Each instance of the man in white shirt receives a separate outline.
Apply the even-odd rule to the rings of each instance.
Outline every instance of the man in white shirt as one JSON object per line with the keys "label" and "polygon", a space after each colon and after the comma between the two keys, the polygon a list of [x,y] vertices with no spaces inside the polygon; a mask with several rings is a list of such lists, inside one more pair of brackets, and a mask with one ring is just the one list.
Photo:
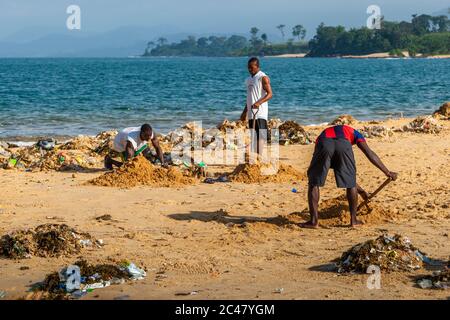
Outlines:
{"label": "man in white shirt", "polygon": [[[162,150],[160,146],[157,138],[153,131],[152,127],[148,124],[145,124],[140,127],[134,127],[126,128],[119,132],[115,138],[113,144],[113,151],[119,153],[124,161],[129,160],[147,151],[148,151],[148,141],[151,141],[163,166],[166,167]],[[123,165],[123,163],[112,159],[108,154],[105,158],[105,168],[109,170],[113,170],[113,165],[119,167]]]}
{"label": "man in white shirt", "polygon": [[[267,134],[268,126],[267,127],[268,118],[268,102],[273,96],[272,89],[270,83],[270,78],[265,73],[261,71],[259,59],[253,56],[248,62],[248,70],[251,76],[246,80],[247,94],[247,103],[241,115],[241,120],[244,121],[248,120],[249,128],[256,130],[257,144],[256,152],[260,155],[263,149],[264,143],[266,139],[262,136],[262,132]],[[253,127],[253,123],[255,123],[255,128]]]}

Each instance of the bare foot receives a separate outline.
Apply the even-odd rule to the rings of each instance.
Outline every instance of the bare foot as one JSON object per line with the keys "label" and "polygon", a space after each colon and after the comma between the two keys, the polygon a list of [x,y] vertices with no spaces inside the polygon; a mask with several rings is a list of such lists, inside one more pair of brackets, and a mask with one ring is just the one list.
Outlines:
{"label": "bare foot", "polygon": [[351,222],[351,227],[355,228],[363,226],[365,224],[361,221],[357,220]]}
{"label": "bare foot", "polygon": [[309,221],[305,223],[300,223],[299,226],[303,228],[316,229],[318,228],[318,222],[314,223],[311,221]]}

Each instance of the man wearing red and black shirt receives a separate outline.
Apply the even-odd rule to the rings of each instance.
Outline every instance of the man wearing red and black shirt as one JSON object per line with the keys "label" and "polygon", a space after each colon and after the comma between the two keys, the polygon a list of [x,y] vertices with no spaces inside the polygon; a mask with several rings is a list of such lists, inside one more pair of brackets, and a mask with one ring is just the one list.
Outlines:
{"label": "man wearing red and black shirt", "polygon": [[367,193],[356,183],[356,166],[352,146],[356,144],[371,162],[387,176],[393,180],[397,180],[397,173],[389,171],[376,154],[369,148],[364,137],[361,133],[349,126],[343,125],[339,125],[325,129],[319,136],[316,141],[316,145],[313,157],[308,172],[309,187],[308,188],[308,199],[311,218],[309,222],[302,224],[303,227],[310,227],[314,228],[318,226],[318,216],[319,188],[324,186],[329,169],[333,167],[337,186],[337,188],[347,188],[347,197],[351,214],[351,225],[354,226],[362,224],[356,217],[358,201],[357,197],[359,192],[364,199],[368,197]]}

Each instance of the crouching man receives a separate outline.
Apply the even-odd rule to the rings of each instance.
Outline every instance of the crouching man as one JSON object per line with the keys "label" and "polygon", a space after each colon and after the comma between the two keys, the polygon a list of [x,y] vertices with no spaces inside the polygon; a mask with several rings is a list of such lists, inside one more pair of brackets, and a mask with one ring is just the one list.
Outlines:
{"label": "crouching man", "polygon": [[[153,146],[155,149],[162,166],[167,167],[161,147],[157,138],[153,131],[152,127],[148,124],[145,124],[140,127],[132,127],[123,129],[122,131],[118,133],[114,140],[113,147],[113,151],[120,154],[121,158],[125,162],[141,154],[144,154],[149,151],[148,142],[151,141]],[[114,160],[109,154],[104,159],[105,169],[112,170],[114,166],[121,167],[124,163]]]}

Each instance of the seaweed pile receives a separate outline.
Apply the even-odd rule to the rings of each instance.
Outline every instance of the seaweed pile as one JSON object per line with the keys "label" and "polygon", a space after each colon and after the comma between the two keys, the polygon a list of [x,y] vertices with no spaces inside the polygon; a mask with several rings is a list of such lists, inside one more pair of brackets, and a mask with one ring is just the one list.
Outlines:
{"label": "seaweed pile", "polygon": [[[33,288],[33,292],[27,299],[56,300],[67,300],[80,298],[96,289],[101,289],[113,285],[121,284],[131,280],[141,280],[146,276],[146,272],[130,262],[124,261],[116,265],[110,264],[98,264],[96,265],[90,264],[85,260],[79,260],[69,267],[64,268],[58,272],[51,273],[45,277],[44,281],[38,284]],[[76,286],[68,279],[73,275],[74,265],[79,269],[79,282]]]}
{"label": "seaweed pile", "polygon": [[329,125],[352,125],[356,123],[357,121],[353,116],[345,114],[338,117],[329,123]]}
{"label": "seaweed pile", "polygon": [[378,266],[380,270],[389,272],[394,271],[411,271],[419,269],[423,266],[423,259],[424,255],[416,248],[412,245],[410,240],[406,237],[400,235],[390,236],[385,234],[375,239],[364,242],[353,247],[342,255],[337,264],[338,272],[343,273],[356,272],[365,273],[369,266]]}
{"label": "seaweed pile", "polygon": [[373,126],[365,126],[359,131],[367,138],[373,138],[377,137],[386,138],[392,137],[394,135],[394,131],[392,129],[385,126],[379,125],[375,125]]}
{"label": "seaweed pile", "polygon": [[21,259],[28,258],[32,256],[45,257],[51,257],[68,256],[80,253],[81,249],[86,246],[92,246],[95,241],[88,233],[80,233],[64,224],[45,224],[39,226],[34,229],[22,230],[17,231],[4,235],[0,239],[0,256],[4,256],[11,259]]}
{"label": "seaweed pile", "polygon": [[287,121],[283,123],[278,127],[280,136],[279,141],[281,145],[297,144],[301,144],[303,145],[312,143],[308,133],[304,129],[304,128],[294,121]]}
{"label": "seaweed pile", "polygon": [[443,120],[450,120],[450,102],[446,102],[437,110],[433,113],[433,117]]}

